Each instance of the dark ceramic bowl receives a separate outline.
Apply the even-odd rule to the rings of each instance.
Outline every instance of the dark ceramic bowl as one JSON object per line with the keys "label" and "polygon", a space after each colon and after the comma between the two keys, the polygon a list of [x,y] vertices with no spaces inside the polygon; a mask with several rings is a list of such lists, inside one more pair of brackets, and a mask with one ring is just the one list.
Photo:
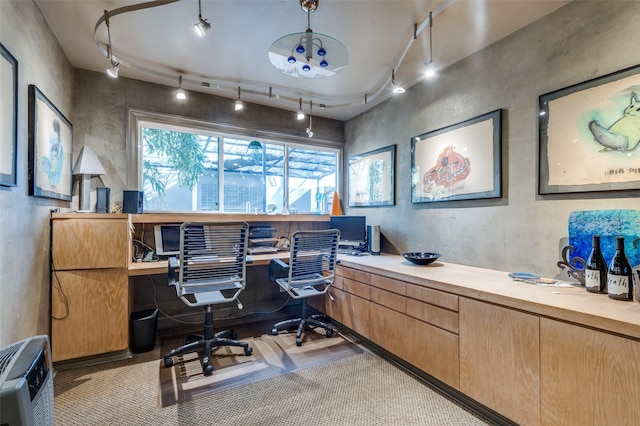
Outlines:
{"label": "dark ceramic bowl", "polygon": [[404,258],[413,263],[419,265],[426,265],[431,263],[437,260],[441,256],[439,253],[419,252],[408,252],[402,254]]}

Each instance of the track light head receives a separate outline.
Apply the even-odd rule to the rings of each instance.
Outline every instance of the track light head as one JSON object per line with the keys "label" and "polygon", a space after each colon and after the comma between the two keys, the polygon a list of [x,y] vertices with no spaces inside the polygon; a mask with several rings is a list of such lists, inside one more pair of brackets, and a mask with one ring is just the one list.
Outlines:
{"label": "track light head", "polygon": [[116,62],[112,60],[111,62],[111,66],[107,69],[107,74],[111,77],[115,79],[118,78],[119,68],[119,63]]}
{"label": "track light head", "polygon": [[200,15],[198,23],[194,24],[194,29],[196,33],[199,37],[204,37],[206,32],[207,31],[211,28],[211,24],[207,22],[207,20],[202,18]]}
{"label": "track light head", "polygon": [[182,89],[181,84],[182,86],[182,77],[180,74],[179,79],[179,87],[177,91],[176,92],[176,99],[181,100],[185,100],[186,98],[186,92]]}
{"label": "track light head", "polygon": [[297,120],[303,120],[305,117],[305,115],[302,109],[302,100],[300,97],[299,104],[299,109],[296,116]]}

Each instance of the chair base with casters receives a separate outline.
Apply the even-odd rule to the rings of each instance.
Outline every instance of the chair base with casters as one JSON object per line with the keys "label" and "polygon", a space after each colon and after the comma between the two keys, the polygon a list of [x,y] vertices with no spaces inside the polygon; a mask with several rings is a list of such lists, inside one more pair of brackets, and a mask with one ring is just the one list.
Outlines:
{"label": "chair base with casters", "polygon": [[307,331],[318,327],[324,329],[326,337],[331,337],[334,332],[333,326],[320,320],[326,316],[322,314],[314,315],[309,315],[307,298],[327,296],[332,299],[328,291],[334,281],[337,249],[339,238],[339,232],[336,228],[327,230],[302,230],[294,232],[291,237],[292,243],[289,264],[284,263],[281,259],[272,259],[269,264],[269,281],[276,283],[294,299],[301,299],[301,317],[275,323],[270,334],[275,335],[281,330],[297,327],[296,338],[296,345],[301,346],[303,342],[303,334]]}
{"label": "chair base with casters", "polygon": [[274,324],[270,335],[277,335],[282,330],[288,330],[297,326],[296,339],[296,346],[302,346],[302,336],[305,331],[316,327],[320,327],[326,330],[325,333],[326,337],[332,337],[334,332],[333,327],[328,323],[320,321],[319,318],[327,317],[323,314],[308,315],[308,305],[307,300],[305,297],[302,301],[302,313],[300,318],[288,319]]}
{"label": "chair base with casters", "polygon": [[232,330],[225,330],[215,333],[213,331],[213,316],[211,306],[206,306],[204,335],[188,335],[186,339],[187,343],[181,347],[171,350],[164,355],[164,367],[170,367],[174,365],[174,361],[173,357],[181,354],[203,350],[202,367],[204,376],[211,375],[214,369],[210,362],[210,357],[211,353],[216,347],[225,346],[232,346],[243,347],[245,355],[252,355],[252,349],[248,343],[237,340],[237,334]]}

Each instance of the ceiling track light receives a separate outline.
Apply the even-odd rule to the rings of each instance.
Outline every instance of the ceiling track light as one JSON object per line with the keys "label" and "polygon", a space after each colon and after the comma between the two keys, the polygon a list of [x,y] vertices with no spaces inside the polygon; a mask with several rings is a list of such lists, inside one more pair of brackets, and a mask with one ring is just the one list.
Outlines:
{"label": "ceiling track light", "polygon": [[406,93],[404,87],[401,86],[396,84],[395,79],[395,70],[392,70],[392,78],[391,83],[392,85],[393,93],[398,94]]}
{"label": "ceiling track light", "polygon": [[185,100],[186,98],[186,94],[184,90],[182,88],[182,75],[180,75],[179,78],[179,87],[177,91],[176,92],[176,99],[181,100]]}
{"label": "ceiling track light", "polygon": [[107,10],[104,11],[105,23],[107,28],[108,38],[107,52],[107,56],[110,62],[110,67],[106,71],[109,76],[113,78],[118,78],[119,67],[119,63],[113,58],[112,46],[111,42],[110,29],[109,15]]}
{"label": "ceiling track light", "polygon": [[234,109],[236,110],[234,111],[239,111],[243,109],[244,107],[243,101],[241,99],[241,88],[242,87],[238,86],[238,97],[235,103]]}
{"label": "ceiling track light", "polygon": [[201,0],[199,0],[198,2],[199,8],[198,21],[195,25],[194,23],[194,27],[196,34],[200,37],[204,37],[206,32],[207,31],[211,28],[211,24],[205,19],[202,18],[201,9]]}
{"label": "ceiling track light", "polygon": [[309,126],[306,130],[306,132],[309,138],[311,138],[313,137],[312,124],[312,102],[310,99],[310,103],[309,122]]}
{"label": "ceiling track light", "polygon": [[431,11],[429,13],[429,58],[426,64],[425,76],[428,78],[434,77],[436,73],[435,71],[435,67],[433,63],[433,52],[432,37],[432,33],[433,15]]}
{"label": "ceiling track light", "polygon": [[302,109],[302,100],[300,97],[299,102],[299,109],[296,116],[297,120],[303,120],[305,117],[305,115]]}

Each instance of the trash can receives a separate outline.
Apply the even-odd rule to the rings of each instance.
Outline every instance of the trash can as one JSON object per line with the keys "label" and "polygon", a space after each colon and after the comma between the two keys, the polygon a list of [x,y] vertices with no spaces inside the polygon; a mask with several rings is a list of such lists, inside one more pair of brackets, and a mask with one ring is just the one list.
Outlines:
{"label": "trash can", "polygon": [[155,345],[157,324],[158,308],[133,312],[130,316],[130,350],[134,353],[138,353],[147,352],[153,349]]}

